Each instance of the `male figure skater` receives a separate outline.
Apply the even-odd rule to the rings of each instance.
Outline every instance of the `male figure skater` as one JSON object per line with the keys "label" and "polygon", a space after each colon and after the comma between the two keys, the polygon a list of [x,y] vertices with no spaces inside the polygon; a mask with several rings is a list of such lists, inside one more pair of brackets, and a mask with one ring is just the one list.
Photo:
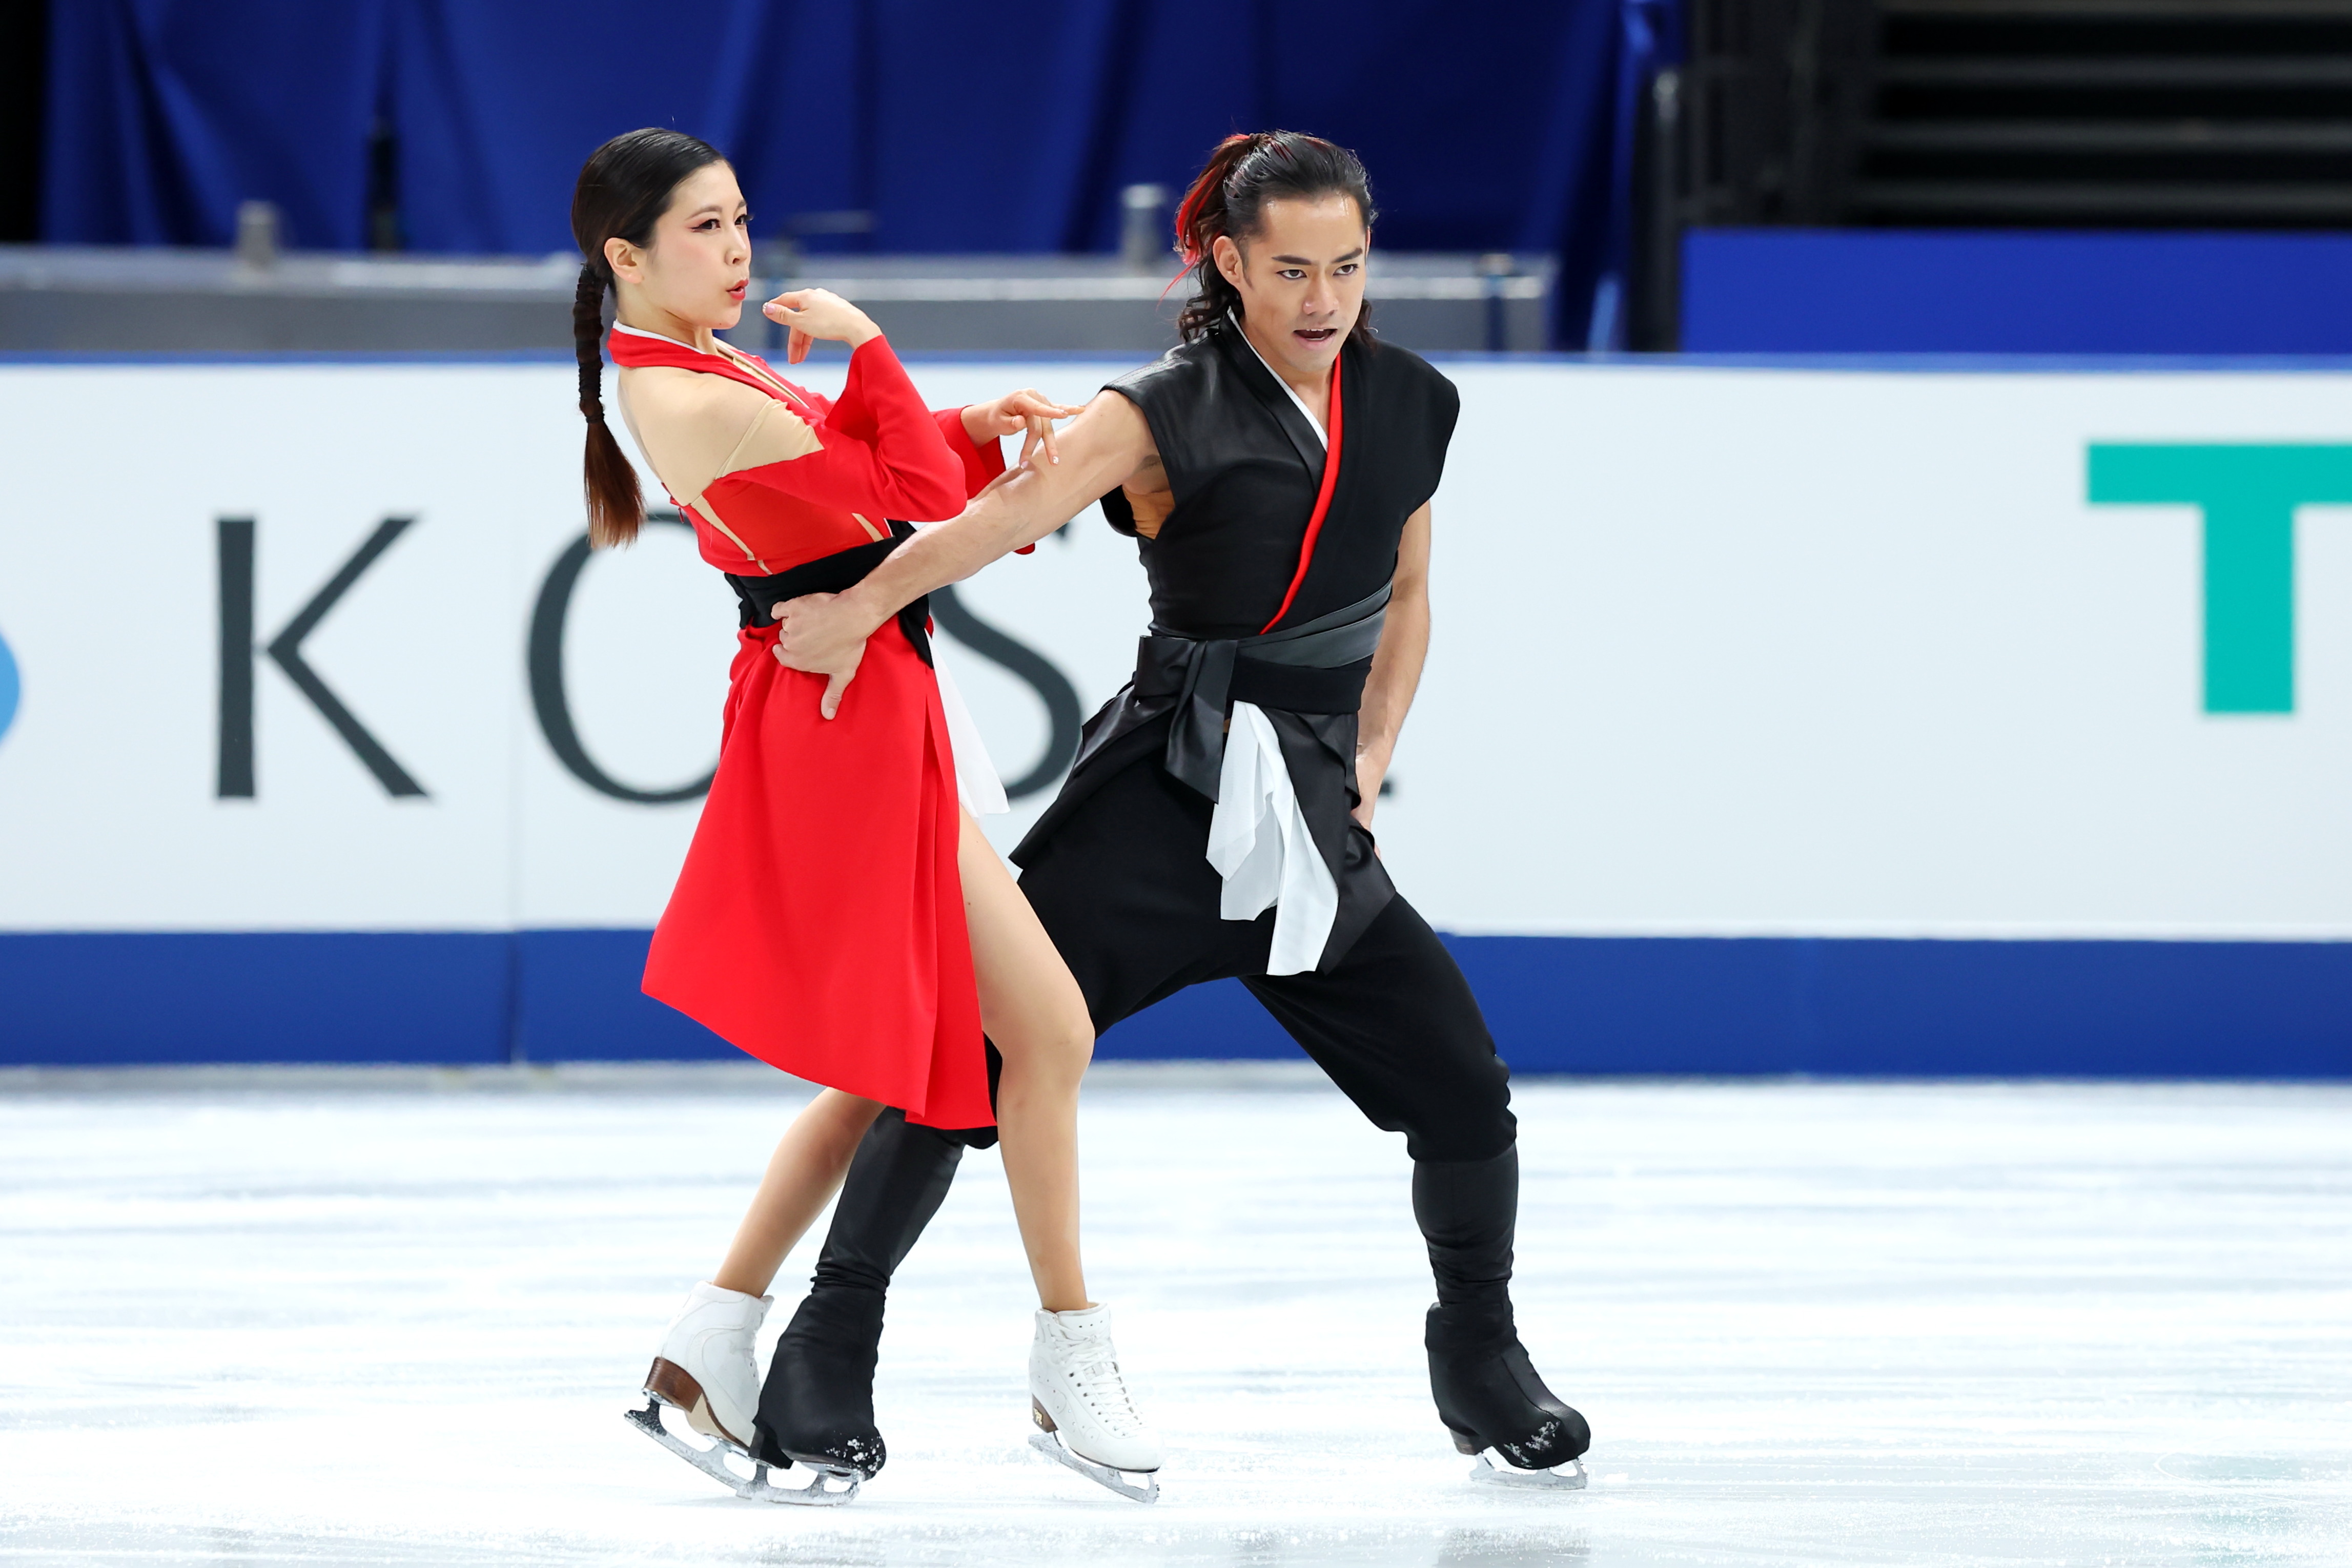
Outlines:
{"label": "male figure skater", "polygon": [[[908,542],[854,590],[786,605],[776,654],[791,666],[829,674],[826,713],[845,697],[866,635],[906,603],[1050,532],[1098,497],[1114,527],[1139,538],[1154,613],[1132,683],[1091,721],[1062,793],[1013,854],[1027,895],[1083,989],[1097,1031],[1186,986],[1236,976],[1377,1126],[1406,1134],[1414,1204],[1436,1284],[1424,1337],[1437,1412],[1480,1479],[1581,1486],[1588,1424],[1546,1388],[1517,1336],[1509,1292],[1518,1173],[1507,1075],[1468,985],[1432,929],[1391,886],[1367,828],[1427,650],[1430,507],[1459,405],[1454,386],[1418,356],[1372,339],[1361,316],[1371,205],[1362,165],[1343,148],[1295,132],[1232,137],[1217,150],[1178,213],[1178,240],[1199,272],[1178,350],[1113,383],[1062,434],[1058,463],[1025,468]],[[882,1458],[870,1391],[887,1281],[944,1197],[963,1143],[886,1113],[856,1155],[810,1292],[778,1344],[758,1413],[766,1451]]]}

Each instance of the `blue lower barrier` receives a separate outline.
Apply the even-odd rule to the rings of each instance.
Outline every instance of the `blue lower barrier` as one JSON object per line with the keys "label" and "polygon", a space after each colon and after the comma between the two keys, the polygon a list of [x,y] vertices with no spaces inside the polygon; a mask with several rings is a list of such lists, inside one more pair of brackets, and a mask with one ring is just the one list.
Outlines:
{"label": "blue lower barrier", "polygon": [[652,932],[639,929],[526,930],[516,935],[515,1058],[532,1061],[726,1059],[738,1056],[736,1049],[694,1020],[644,994],[639,986]]}
{"label": "blue lower barrier", "polygon": [[17,1065],[106,1065],[237,1062],[502,1062],[509,1060],[512,941],[506,933],[139,933],[0,934],[0,1062]]}
{"label": "blue lower barrier", "polygon": [[[1503,1053],[1521,1073],[2352,1078],[2352,943],[1458,936],[1447,939],[1478,993]],[[636,988],[649,933],[640,930],[541,930],[512,933],[0,934],[0,1064],[70,1065],[216,1062],[490,1062],[729,1058],[732,1048]],[[1106,1032],[1102,1059],[1297,1059],[1298,1051],[1235,981],[1194,988]]]}
{"label": "blue lower barrier", "polygon": [[2260,1078],[2352,1076],[2352,943],[1797,938],[1558,938],[1491,936],[1452,939],[1506,1056],[1523,1070],[1632,1073]]}

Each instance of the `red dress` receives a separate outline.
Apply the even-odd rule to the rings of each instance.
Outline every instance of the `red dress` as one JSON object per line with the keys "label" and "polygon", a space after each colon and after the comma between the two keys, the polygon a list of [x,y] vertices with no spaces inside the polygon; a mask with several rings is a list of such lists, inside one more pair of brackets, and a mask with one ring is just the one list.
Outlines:
{"label": "red dress", "polygon": [[[894,618],[871,635],[857,676],[832,721],[818,711],[825,678],[784,668],[773,656],[774,627],[743,629],[730,673],[719,767],[678,880],[653,938],[643,988],[751,1054],[797,1076],[903,1108],[919,1124],[955,1128],[992,1124],[973,969],[957,862],[961,819],[953,758],[936,679]],[[622,328],[610,340],[632,427],[696,532],[705,560],[740,576],[769,576],[887,535],[887,520],[929,521],[950,516],[1003,467],[995,442],[976,447],[962,431],[960,410],[928,412],[886,341],[877,338],[856,350],[837,403],[786,382],[753,355],[712,353]],[[770,409],[698,378],[719,377],[773,400]]]}

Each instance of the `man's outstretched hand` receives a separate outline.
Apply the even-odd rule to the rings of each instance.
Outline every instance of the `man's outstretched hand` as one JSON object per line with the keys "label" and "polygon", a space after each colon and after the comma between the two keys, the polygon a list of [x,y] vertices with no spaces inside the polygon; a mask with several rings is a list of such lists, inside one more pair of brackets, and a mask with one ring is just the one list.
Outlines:
{"label": "man's outstretched hand", "polygon": [[770,611],[777,624],[778,639],[772,652],[786,668],[825,675],[829,680],[820,704],[822,716],[828,720],[836,716],[843,696],[860,665],[866,641],[878,623],[866,623],[855,606],[841,595],[819,592],[779,602]]}

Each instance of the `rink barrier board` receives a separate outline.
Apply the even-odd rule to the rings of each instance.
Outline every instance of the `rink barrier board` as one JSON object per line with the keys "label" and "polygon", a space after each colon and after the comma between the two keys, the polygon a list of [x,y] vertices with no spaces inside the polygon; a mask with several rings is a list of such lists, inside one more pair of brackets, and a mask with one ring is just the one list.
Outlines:
{"label": "rink barrier board", "polygon": [[[2352,528],[2326,497],[2293,526],[2292,675],[2294,709],[2213,702],[2195,506],[2102,498],[2097,454],[2128,447],[2352,456],[2352,364],[2231,359],[2068,360],[1919,354],[1619,362],[1446,356],[1466,411],[1439,508],[1451,518],[1435,649],[1382,821],[1383,850],[1433,924],[1483,933],[1456,946],[1521,1071],[2346,1074],[2352,1019],[2336,942],[2352,945],[2352,833],[2336,786],[2352,766]],[[0,935],[0,1060],[510,1061],[730,1053],[634,991],[644,943],[686,852],[694,810],[614,794],[556,747],[555,711],[614,780],[665,789],[705,769],[735,607],[679,537],[597,566],[549,620],[550,583],[582,543],[569,361],[539,356],[0,360],[0,402],[39,462],[14,473],[24,516],[77,514],[190,591],[189,609],[123,639],[106,582],[58,530],[16,529],[0,549],[0,636],[21,666],[23,699],[1,747]],[[966,695],[1021,766],[1070,748],[1056,715],[1106,700],[1130,672],[1143,588],[1132,544],[1091,525],[958,589],[974,619],[1020,639],[1058,685],[973,653]],[[1112,1032],[1105,1056],[1285,1057],[1294,1050],[1231,984],[1193,992]],[[1092,357],[927,357],[926,391],[954,402],[1025,382],[1081,398],[1115,367]],[[430,795],[397,797],[273,650],[331,600],[309,649],[316,674]],[[230,724],[232,601],[223,539],[256,531],[250,731]],[[142,399],[182,410],[158,462],[108,469],[106,412]],[[1559,671],[1541,723],[1494,723],[1495,669]],[[257,747],[258,791],[232,797],[217,765],[233,733]],[[1574,430],[1581,460],[1546,473],[1517,459]],[[1006,848],[1048,799],[1048,781],[991,830]],[[91,734],[140,736],[140,767],[127,768]],[[379,562],[357,553],[394,521],[404,529]],[[541,681],[542,619],[562,660]]]}
{"label": "rink barrier board", "polygon": [[[2192,1078],[2352,1078],[2352,943],[1517,936],[1448,936],[1480,999],[1504,1057],[1521,1073]],[[481,1062],[728,1059],[733,1048],[636,989],[649,933],[640,930],[538,930],[515,933],[125,933],[0,935],[0,1064],[88,1066],[192,1062]],[[1108,1031],[1097,1049],[1104,1060],[1282,1060],[1297,1050],[1235,981],[1191,989]]]}

